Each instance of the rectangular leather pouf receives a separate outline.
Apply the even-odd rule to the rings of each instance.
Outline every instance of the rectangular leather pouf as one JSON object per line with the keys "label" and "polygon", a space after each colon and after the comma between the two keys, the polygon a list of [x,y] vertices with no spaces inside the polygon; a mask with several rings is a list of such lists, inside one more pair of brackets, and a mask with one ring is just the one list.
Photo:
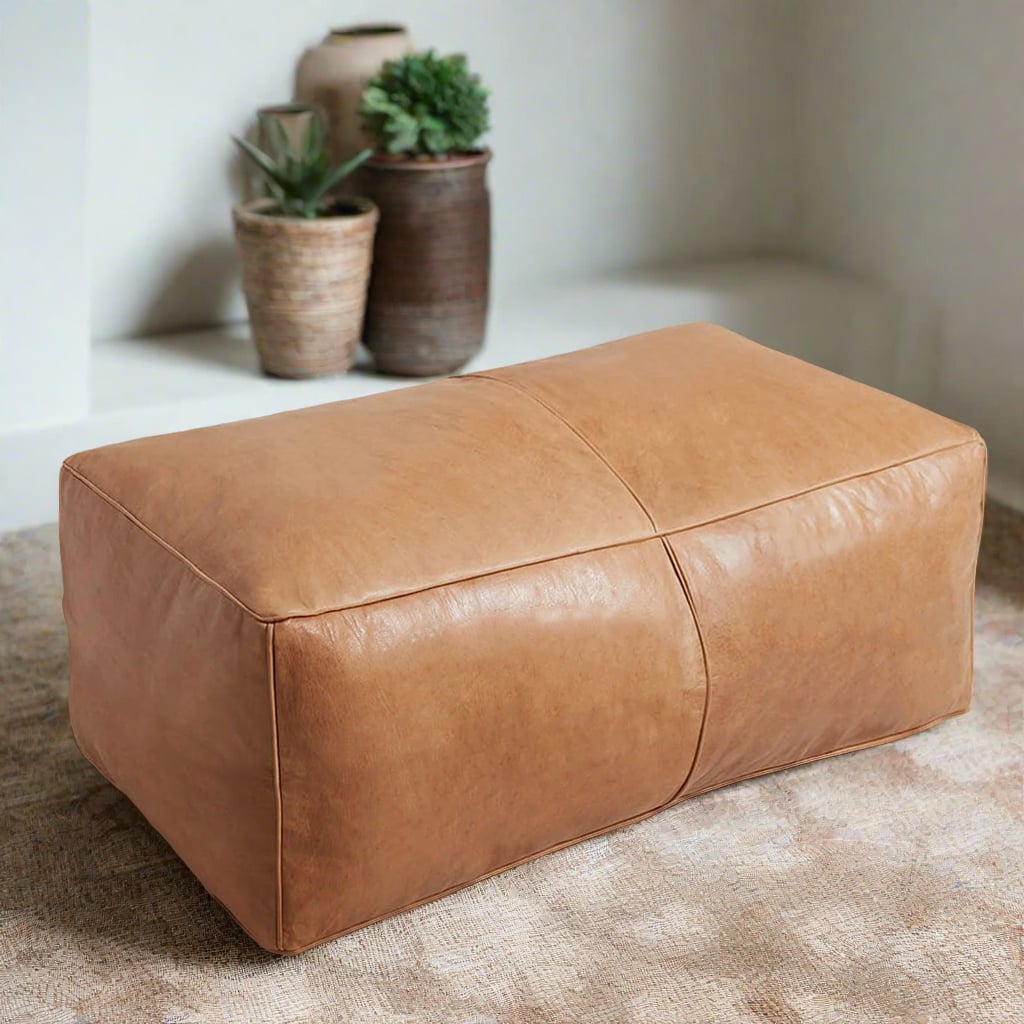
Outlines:
{"label": "rectangular leather pouf", "polygon": [[973,588],[985,481],[985,448],[972,429],[708,325],[689,324],[538,362],[290,413],[116,445],[70,457],[62,471],[60,529],[70,650],[72,726],[84,754],[131,800],[256,942],[273,952],[294,953],[569,843],[644,817],[677,801],[751,776],[904,736],[966,710],[971,698]]}

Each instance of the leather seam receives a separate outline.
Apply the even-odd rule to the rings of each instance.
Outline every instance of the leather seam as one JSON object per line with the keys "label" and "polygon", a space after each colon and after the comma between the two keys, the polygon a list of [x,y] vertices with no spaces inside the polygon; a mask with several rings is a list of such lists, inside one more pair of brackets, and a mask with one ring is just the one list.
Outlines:
{"label": "leather seam", "polygon": [[950,444],[905,458],[883,466],[858,472],[817,485],[737,511],[723,514],[691,525],[666,532],[665,536],[673,536],[712,525],[788,502],[807,495],[886,472],[929,459],[936,456],[972,446],[985,450],[985,446],[980,437],[976,436],[963,441]]}
{"label": "leather seam", "polygon": [[681,793],[676,799],[676,803],[703,795],[718,789],[789,769],[803,766],[828,757],[851,753],[881,745],[885,743],[898,741],[926,730],[952,718],[966,714],[970,709],[970,701],[965,706],[946,712],[925,722],[882,737],[846,745],[824,753],[811,755],[788,762],[759,769],[733,777],[721,782],[715,782],[710,785],[686,794]]}
{"label": "leather seam", "polygon": [[283,797],[281,775],[276,670],[275,623],[271,622],[266,626],[267,650],[267,664],[272,732],[273,780],[275,795],[275,863],[276,867],[275,918],[275,927],[278,947],[282,947],[284,942],[283,928],[284,908],[283,883]]}
{"label": "leather seam", "polygon": [[686,603],[698,638],[704,677],[704,698],[698,735],[692,760],[681,784],[673,789],[672,794],[662,806],[668,806],[685,788],[696,768],[703,743],[710,705],[711,683],[705,639],[688,579],[665,533],[660,531],[652,514],[637,492],[610,462],[606,456],[585,433],[560,412],[525,386],[484,373],[472,375],[479,380],[488,380],[505,386],[527,397],[543,408],[570,430],[619,481],[648,519],[655,536],[659,537]]}
{"label": "leather seam", "polygon": [[378,915],[374,916],[291,949],[280,948],[274,952],[281,955],[296,955],[329,941],[447,896],[512,869],[574,845],[626,827],[652,817],[674,805],[724,787],[765,775],[790,769],[828,758],[854,752],[907,738],[967,712],[969,705],[943,714],[921,724],[881,737],[842,747],[718,782],[704,789],[678,797],[667,804],[661,804],[637,814],[523,856],[477,876]]}
{"label": "leather seam", "polygon": [[970,597],[971,617],[971,634],[970,639],[971,647],[970,674],[968,690],[968,707],[973,700],[975,685],[975,669],[974,662],[976,622],[976,595],[978,568],[978,561],[983,534],[987,493],[988,467],[988,447],[981,443],[983,461],[982,470],[982,481],[978,528],[975,549],[974,571],[971,578],[971,593]]}
{"label": "leather seam", "polygon": [[659,536],[659,530],[650,511],[634,489],[612,465],[605,456],[586,435],[561,413],[527,388],[513,382],[484,373],[477,373],[461,379],[488,380],[517,392],[536,403],[572,432],[619,482],[647,518],[653,532],[652,536]]}
{"label": "leather seam", "polygon": [[[982,440],[976,436],[965,440],[945,445],[888,464],[838,478],[755,505],[672,530],[660,531],[648,536],[638,537],[503,566],[456,578],[360,601],[303,612],[262,615],[244,603],[226,587],[203,571],[191,560],[93,482],[65,462],[62,468],[127,518],[146,534],[189,567],[197,577],[212,585],[257,621],[264,624],[319,617],[328,614],[356,609],[483,578],[500,573],[545,564],[580,555],[590,554],[676,535],[741,516],[856,480],[876,475],[953,451],[973,446],[985,449]],[[477,378],[467,376],[453,379],[470,380]]]}
{"label": "leather seam", "polygon": [[265,624],[274,621],[274,618],[261,616],[243,602],[225,586],[210,576],[180,551],[144,523],[124,506],[92,481],[64,461],[61,468],[98,496],[171,554],[185,564],[198,577],[214,587],[252,617]]}
{"label": "leather seam", "polygon": [[661,806],[666,807],[673,803],[685,789],[696,769],[702,749],[711,706],[711,678],[704,635],[689,583],[676,554],[667,537],[661,537],[662,543],[686,600],[697,635],[700,649],[705,681],[702,713],[694,753],[689,767],[682,782]]}

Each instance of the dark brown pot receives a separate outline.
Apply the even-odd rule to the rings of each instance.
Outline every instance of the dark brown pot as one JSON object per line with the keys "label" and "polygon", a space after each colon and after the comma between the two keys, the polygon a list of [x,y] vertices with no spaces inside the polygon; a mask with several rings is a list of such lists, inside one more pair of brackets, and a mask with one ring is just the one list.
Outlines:
{"label": "dark brown pot", "polygon": [[449,374],[463,366],[483,345],[488,302],[490,250],[490,202],[485,180],[489,151],[441,160],[374,157],[360,169],[359,192],[372,200],[380,209],[367,307],[364,341],[379,372],[416,377]]}

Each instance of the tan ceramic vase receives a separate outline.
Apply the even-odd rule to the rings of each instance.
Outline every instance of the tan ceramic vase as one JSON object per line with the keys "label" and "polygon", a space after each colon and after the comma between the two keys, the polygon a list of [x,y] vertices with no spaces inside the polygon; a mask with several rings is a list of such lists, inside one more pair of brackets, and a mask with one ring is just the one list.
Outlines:
{"label": "tan ceramic vase", "polygon": [[306,219],[273,215],[274,201],[265,198],[234,207],[235,231],[242,262],[243,282],[252,333],[265,373],[285,378],[306,378],[342,372],[352,367],[363,324],[374,234],[379,213],[368,200],[348,200],[352,214]]}
{"label": "tan ceramic vase", "polygon": [[[273,129],[272,121],[280,126],[289,142],[296,150],[300,149],[305,139],[311,119],[320,116],[317,109],[307,104],[287,103],[260,108],[257,112],[255,129],[249,134],[249,139],[276,161],[282,161],[285,155],[278,143],[280,137]],[[246,161],[246,196],[254,198],[264,198],[273,195],[265,175],[251,161]]]}
{"label": "tan ceramic vase", "polygon": [[284,154],[279,151],[270,122],[277,122],[294,149],[301,149],[311,122],[317,115],[316,108],[308,104],[296,102],[276,105],[261,108],[257,111],[258,139],[261,149],[276,160],[280,160]]}
{"label": "tan ceramic vase", "polygon": [[322,107],[328,119],[333,165],[344,162],[373,144],[362,132],[357,111],[363,90],[385,61],[399,58],[413,50],[412,40],[404,26],[392,24],[365,24],[331,30],[321,44],[306,51],[298,67],[296,82],[296,100]]}

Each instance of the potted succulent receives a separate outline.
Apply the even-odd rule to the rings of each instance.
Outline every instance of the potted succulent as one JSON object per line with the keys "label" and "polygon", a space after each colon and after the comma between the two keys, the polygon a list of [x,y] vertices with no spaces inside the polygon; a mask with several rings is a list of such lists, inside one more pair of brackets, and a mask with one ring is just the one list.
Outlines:
{"label": "potted succulent", "polygon": [[318,113],[309,119],[303,138],[296,145],[276,118],[264,125],[273,141],[276,159],[244,139],[233,139],[264,175],[271,196],[237,205],[234,209],[234,226],[242,260],[243,284],[253,335],[264,371],[272,376],[303,378],[341,372],[352,366],[361,333],[378,211],[371,201],[361,198],[331,199],[328,193],[372,154],[367,149],[343,165],[331,168],[323,117]]}
{"label": "potted succulent", "polygon": [[467,362],[483,344],[488,302],[490,250],[490,205],[485,176],[491,154],[479,144],[489,126],[488,93],[461,55],[442,57],[429,50],[387,62],[366,88],[359,109],[364,130],[375,144],[375,153],[359,171],[360,190],[379,206],[380,216],[363,338],[379,371],[410,376],[449,374]]}

